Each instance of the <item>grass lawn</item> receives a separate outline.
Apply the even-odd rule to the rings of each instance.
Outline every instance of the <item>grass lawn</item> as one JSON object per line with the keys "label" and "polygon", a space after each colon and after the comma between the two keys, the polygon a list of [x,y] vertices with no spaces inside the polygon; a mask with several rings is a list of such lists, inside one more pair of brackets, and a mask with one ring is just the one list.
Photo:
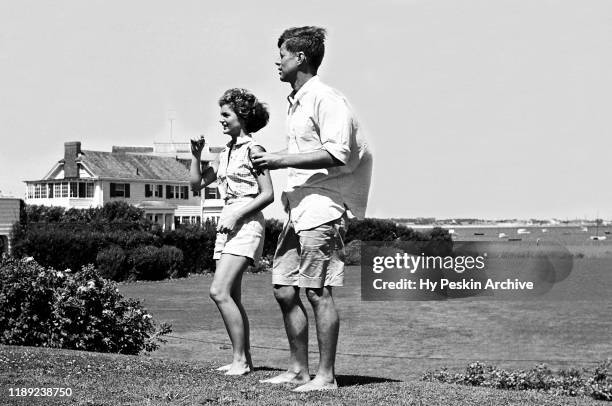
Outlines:
{"label": "grass lawn", "polygon": [[[609,293],[612,272],[608,269],[609,259],[578,259],[568,279],[554,286],[553,290],[539,300],[519,301],[456,300],[420,302],[361,302],[360,297],[360,268],[348,267],[346,286],[335,290],[336,302],[342,319],[337,362],[337,373],[403,380],[418,380],[426,370],[444,366],[463,370],[468,363],[479,360],[506,368],[530,368],[543,361],[553,368],[576,367],[592,367],[596,362],[612,356],[612,345],[610,341],[612,304]],[[154,353],[154,357],[227,363],[231,356],[230,343],[218,311],[207,295],[212,276],[202,275],[186,279],[163,282],[126,284],[120,288],[125,295],[141,299],[156,319],[172,323],[174,331],[168,343]],[[243,281],[243,298],[251,323],[254,366],[273,368],[285,368],[288,354],[288,347],[280,312],[272,294],[269,274],[245,274]],[[314,328],[310,325],[311,373],[317,365],[317,347]]]}
{"label": "grass lawn", "polygon": [[[459,371],[472,361],[482,361],[508,369],[532,367],[543,361],[553,368],[594,367],[596,362],[612,356],[610,334],[612,330],[609,259],[576,259],[573,273],[544,297],[537,300],[508,302],[467,299],[432,302],[360,302],[360,268],[348,267],[346,287],[334,291],[342,321],[337,363],[339,390],[333,393],[293,394],[289,388],[259,384],[258,380],[276,374],[286,366],[288,351],[281,315],[271,291],[269,274],[246,274],[243,279],[243,298],[251,321],[253,354],[256,371],[243,378],[227,377],[210,370],[229,361],[231,356],[229,341],[216,307],[208,297],[211,275],[201,275],[179,280],[124,284],[119,287],[124,295],[140,299],[157,321],[171,322],[174,330],[167,344],[150,356],[121,356],[58,350],[0,346],[0,404],[50,404],[54,402],[78,404],[385,404],[462,405],[505,404],[527,405],[597,404],[593,399],[560,397],[528,392],[516,392],[421,382],[420,378],[425,371],[445,366]],[[69,399],[8,397],[10,387],[71,387],[74,395]],[[317,365],[316,337],[310,327],[311,373]]]}
{"label": "grass lawn", "polygon": [[[401,382],[362,376],[338,375],[339,390],[332,392],[301,394],[291,392],[289,386],[260,385],[259,380],[278,372],[262,367],[246,377],[227,377],[215,371],[211,371],[213,364],[205,361],[179,361],[140,356],[114,355],[50,349],[0,346],[0,403],[11,405],[47,405],[62,404],[85,405],[208,405],[216,404],[241,405],[395,405],[399,404],[424,405],[578,405],[606,404],[586,398],[555,397],[532,392],[517,392],[413,381]],[[71,388],[72,396],[68,398],[32,397],[10,397],[9,387],[52,387]]]}

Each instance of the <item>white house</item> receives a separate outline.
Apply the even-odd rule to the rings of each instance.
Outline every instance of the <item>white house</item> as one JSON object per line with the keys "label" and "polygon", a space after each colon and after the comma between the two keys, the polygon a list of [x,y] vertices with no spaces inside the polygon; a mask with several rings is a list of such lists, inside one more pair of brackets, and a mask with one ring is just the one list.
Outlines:
{"label": "white house", "polygon": [[[170,149],[164,143],[159,149],[147,147],[113,147],[112,152],[81,150],[81,142],[65,142],[64,159],[58,161],[42,179],[25,181],[27,188],[25,203],[70,208],[100,207],[109,201],[122,200],[144,209],[148,218],[167,228],[173,228],[180,223],[198,223],[207,217],[217,221],[223,202],[218,196],[216,185],[211,185],[205,189],[203,196],[190,190],[189,183],[189,170],[190,160],[189,150],[183,152],[186,143],[173,143]],[[214,160],[218,155],[216,149],[203,155],[203,159]]]}
{"label": "white house", "polygon": [[21,199],[10,197],[4,197],[0,196],[0,254],[10,252],[10,234],[14,223],[18,221],[20,217],[21,207]]}

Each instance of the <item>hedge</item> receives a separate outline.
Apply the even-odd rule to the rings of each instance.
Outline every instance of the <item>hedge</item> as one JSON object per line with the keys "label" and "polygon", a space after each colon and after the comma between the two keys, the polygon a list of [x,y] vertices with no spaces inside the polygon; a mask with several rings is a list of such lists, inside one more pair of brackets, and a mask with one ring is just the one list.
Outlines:
{"label": "hedge", "polygon": [[[199,225],[182,226],[174,230],[163,231],[145,219],[144,211],[122,202],[110,202],[103,207],[83,210],[27,205],[24,218],[14,226],[12,237],[13,254],[17,257],[34,257],[41,265],[61,269],[79,269],[86,264],[95,264],[102,276],[116,281],[145,279],[156,280],[171,277],[184,277],[191,273],[201,273],[215,271],[215,262],[212,258],[216,235],[215,225],[207,221]],[[450,241],[450,236],[446,230],[438,228],[426,233],[419,232],[389,220],[367,218],[363,220],[350,220],[344,242],[350,247],[351,264],[359,260],[359,244],[349,244],[354,241]],[[264,246],[262,261],[253,267],[254,272],[269,269],[283,225],[279,220],[271,219],[266,221]]]}

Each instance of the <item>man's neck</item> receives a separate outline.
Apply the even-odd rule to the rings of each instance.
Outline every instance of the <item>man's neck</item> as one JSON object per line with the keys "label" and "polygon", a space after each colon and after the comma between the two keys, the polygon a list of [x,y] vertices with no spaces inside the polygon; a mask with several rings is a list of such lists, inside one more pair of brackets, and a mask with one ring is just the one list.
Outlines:
{"label": "man's neck", "polygon": [[293,89],[292,95],[295,95],[304,84],[309,80],[316,75],[316,73],[306,72],[298,72],[296,78],[296,79],[291,85]]}

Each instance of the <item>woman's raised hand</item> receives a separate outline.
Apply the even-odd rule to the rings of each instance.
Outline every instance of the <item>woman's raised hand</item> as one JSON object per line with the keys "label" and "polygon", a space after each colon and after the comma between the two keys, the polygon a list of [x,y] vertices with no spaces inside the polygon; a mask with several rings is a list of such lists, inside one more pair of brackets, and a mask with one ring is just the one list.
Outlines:
{"label": "woman's raised hand", "polygon": [[194,156],[200,156],[205,144],[205,139],[203,135],[201,135],[199,139],[191,139],[191,151]]}

